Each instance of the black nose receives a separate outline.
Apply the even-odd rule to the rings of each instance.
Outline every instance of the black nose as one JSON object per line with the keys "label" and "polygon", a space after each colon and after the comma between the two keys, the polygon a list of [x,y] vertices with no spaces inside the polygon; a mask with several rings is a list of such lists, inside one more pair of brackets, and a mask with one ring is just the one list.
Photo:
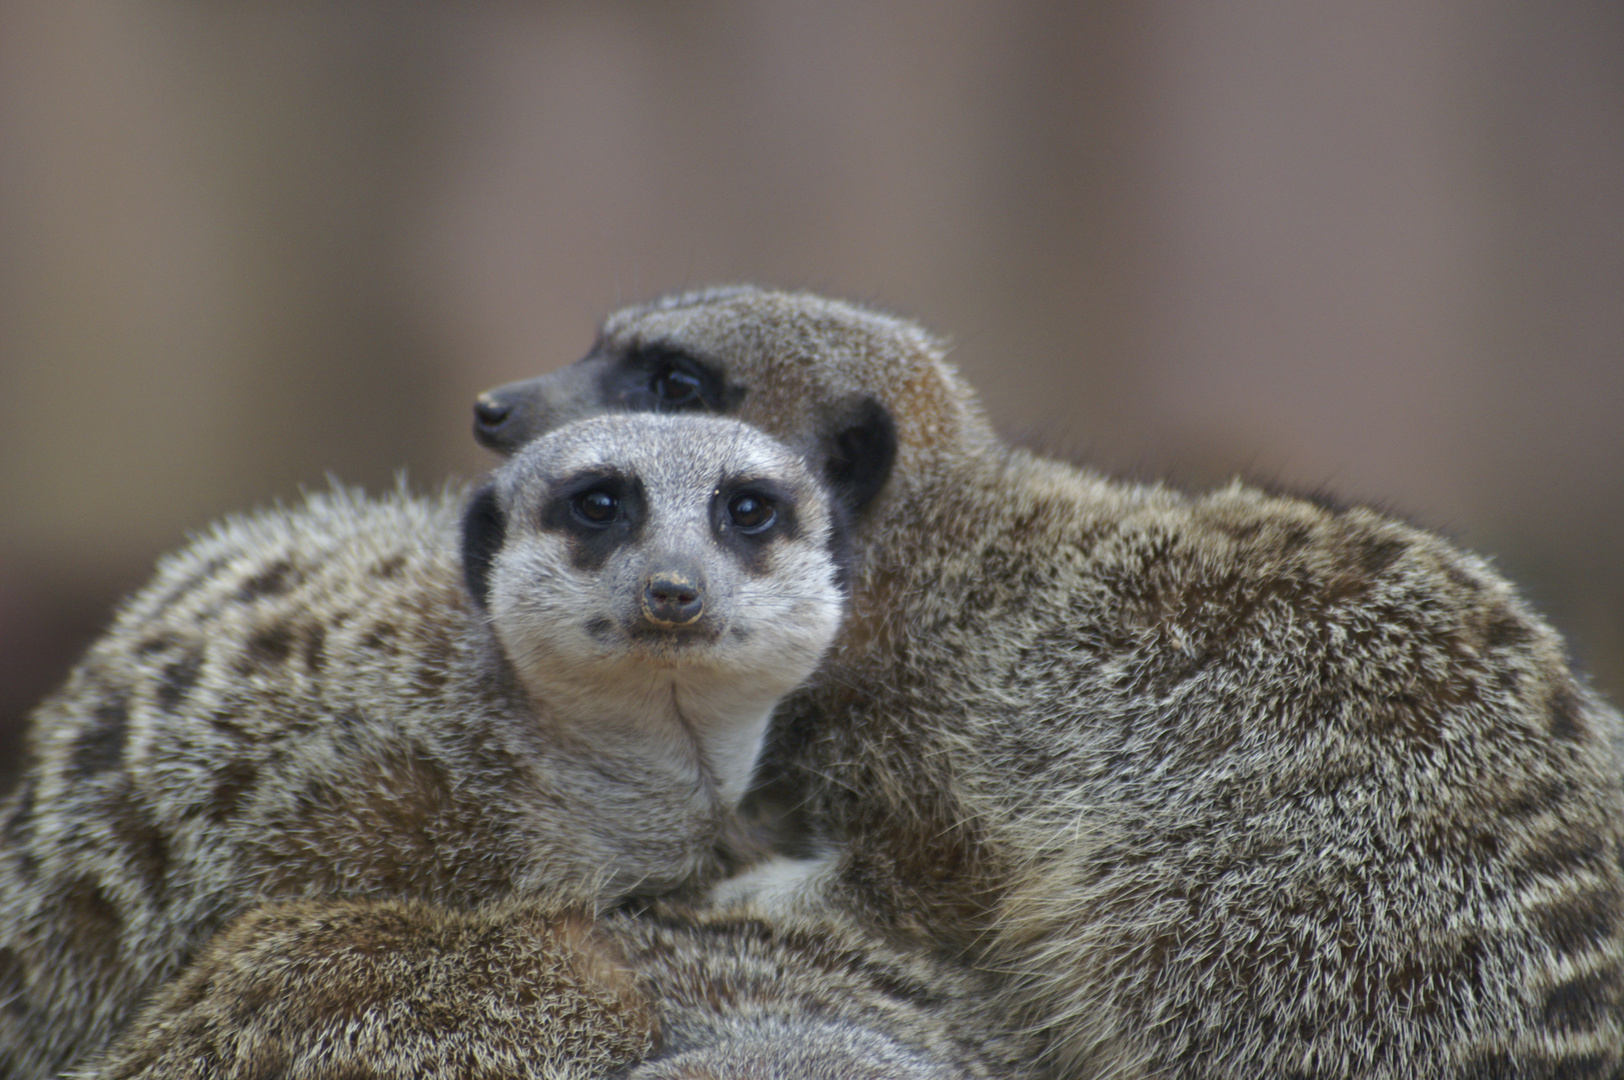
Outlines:
{"label": "black nose", "polygon": [[474,432],[477,440],[487,447],[500,450],[507,444],[502,429],[513,413],[512,401],[504,400],[493,393],[488,392],[479,396],[475,405],[475,423]]}
{"label": "black nose", "polygon": [[704,612],[703,582],[693,575],[679,572],[663,572],[649,575],[642,598],[643,613],[651,622],[668,626],[681,626],[693,623]]}

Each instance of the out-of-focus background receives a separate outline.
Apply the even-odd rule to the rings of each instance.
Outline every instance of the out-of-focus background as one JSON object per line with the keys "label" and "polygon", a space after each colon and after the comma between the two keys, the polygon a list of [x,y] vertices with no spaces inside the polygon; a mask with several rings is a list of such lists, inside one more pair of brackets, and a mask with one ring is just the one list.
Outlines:
{"label": "out-of-focus background", "polygon": [[945,333],[1001,428],[1126,475],[1206,487],[1237,473],[1382,503],[1493,557],[1569,636],[1580,662],[1615,702],[1624,699],[1624,11],[1618,0],[1237,0],[1233,3],[866,0],[242,3],[195,0],[4,0],[0,5],[0,782],[17,759],[17,725],[159,555],[214,518],[339,478],[381,488],[402,468],[425,486],[490,465],[468,432],[476,392],[578,359],[607,309],[674,288],[745,279],[813,288],[898,309]]}

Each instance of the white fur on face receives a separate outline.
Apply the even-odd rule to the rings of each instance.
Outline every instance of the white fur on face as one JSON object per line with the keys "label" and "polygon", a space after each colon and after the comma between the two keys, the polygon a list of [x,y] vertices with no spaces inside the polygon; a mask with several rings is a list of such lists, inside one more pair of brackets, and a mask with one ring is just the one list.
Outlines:
{"label": "white fur on face", "polygon": [[[601,416],[563,427],[524,448],[498,475],[498,494],[507,516],[507,536],[491,567],[490,614],[501,646],[544,717],[561,734],[611,751],[641,753],[707,785],[729,806],[741,796],[754,766],[772,707],[816,668],[839,626],[843,603],[829,546],[832,523],[827,497],[800,457],[740,422],[709,417],[644,415]],[[613,549],[599,566],[578,568],[568,535],[542,527],[542,513],[562,480],[595,470],[637,477],[646,496],[646,516],[638,539]],[[799,532],[771,539],[754,567],[718,540],[713,520],[716,492],[735,479],[769,480],[792,496]],[[705,577],[705,612],[694,628],[660,631],[642,619],[639,600],[649,572],[677,563],[698,569]]]}

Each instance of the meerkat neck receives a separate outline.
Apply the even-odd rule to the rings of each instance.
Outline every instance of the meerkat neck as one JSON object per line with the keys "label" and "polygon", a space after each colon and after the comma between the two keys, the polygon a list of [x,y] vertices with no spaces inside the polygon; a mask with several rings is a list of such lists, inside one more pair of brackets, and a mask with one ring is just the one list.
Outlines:
{"label": "meerkat neck", "polygon": [[707,792],[726,810],[736,806],[751,778],[770,716],[782,689],[703,667],[657,667],[631,662],[612,672],[597,672],[584,679],[554,670],[531,694],[538,715],[560,738],[588,748],[595,758],[607,754],[632,759],[670,774],[674,782]]}

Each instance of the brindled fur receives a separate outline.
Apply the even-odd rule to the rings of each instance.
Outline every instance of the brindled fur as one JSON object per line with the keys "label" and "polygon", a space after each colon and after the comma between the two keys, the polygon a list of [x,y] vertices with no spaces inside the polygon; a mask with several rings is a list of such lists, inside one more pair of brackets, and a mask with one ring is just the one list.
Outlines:
{"label": "brindled fur", "polygon": [[671,905],[594,920],[589,910],[545,901],[511,901],[470,912],[419,902],[266,904],[226,928],[101,1059],[75,1074],[82,1080],[248,1080],[268,1076],[299,1080],[412,1077],[424,1080],[582,1080],[613,1075],[642,1080],[796,1077],[806,1080],[976,1080],[1028,1076],[1015,1040],[983,1039],[973,1014],[984,1006],[988,980],[926,956],[897,952],[848,922],[831,918],[767,919],[749,909],[696,911]]}
{"label": "brindled fur", "polygon": [[275,1076],[284,1080],[510,1078],[514,1080],[588,1080],[642,1059],[660,1030],[652,1003],[615,942],[597,928],[590,909],[561,904],[511,901],[469,910],[408,900],[360,901],[321,900],[261,905],[223,929],[173,983],[163,989],[103,1056],[73,1073],[84,1080],[238,1080]]}
{"label": "brindled fur", "polygon": [[896,422],[896,468],[856,529],[853,612],[829,663],[788,705],[768,762],[798,782],[831,854],[802,880],[760,887],[762,902],[835,904],[897,941],[952,952],[1003,977],[987,1030],[1027,1028],[1047,1039],[1049,1071],[1065,1077],[1321,1078],[1610,1077],[1624,1066],[1624,898],[1620,718],[1570,671],[1560,639],[1485,561],[1376,511],[1266,493],[1239,483],[1200,496],[1113,481],[1000,443],[936,340],[908,321],[825,298],[742,287],[678,296],[612,315],[581,364],[482,397],[478,432],[500,450],[572,417],[609,409],[697,409],[736,415],[841,471],[846,418],[876,403]]}
{"label": "brindled fur", "polygon": [[[799,460],[746,426],[578,424],[502,469],[497,489],[518,492],[469,547],[496,562],[469,576],[458,556],[460,493],[371,499],[338,489],[290,508],[229,520],[166,560],[33,719],[25,779],[0,814],[0,1075],[15,1080],[52,1075],[97,1048],[230,917],[256,904],[275,900],[402,899],[466,909],[512,894],[593,901],[668,891],[714,871],[731,808],[718,792],[743,787],[773,700],[814,665],[837,626],[842,599],[832,504]],[[744,609],[712,643],[666,645],[659,626],[618,627],[643,598],[600,595],[631,556],[608,558],[603,573],[570,561],[525,495],[551,483],[549,469],[621,463],[636,450],[659,476],[638,490],[693,492],[679,531],[672,506],[649,506],[631,541],[682,554],[711,580],[704,613],[727,606],[720,587],[735,578]],[[757,541],[732,579],[682,545],[707,533],[721,464],[773,483],[795,535]],[[556,638],[581,654],[558,676],[571,712],[549,708],[541,647]],[[585,676],[597,662],[613,667],[597,713]],[[713,737],[745,775],[724,777],[706,749]],[[556,591],[581,611],[531,592],[506,605],[503,589]],[[694,674],[694,701],[658,681]],[[490,614],[464,585],[468,576],[492,590]],[[756,734],[710,725],[712,710],[730,725],[742,717]],[[583,634],[603,642],[600,661],[584,655]]]}

